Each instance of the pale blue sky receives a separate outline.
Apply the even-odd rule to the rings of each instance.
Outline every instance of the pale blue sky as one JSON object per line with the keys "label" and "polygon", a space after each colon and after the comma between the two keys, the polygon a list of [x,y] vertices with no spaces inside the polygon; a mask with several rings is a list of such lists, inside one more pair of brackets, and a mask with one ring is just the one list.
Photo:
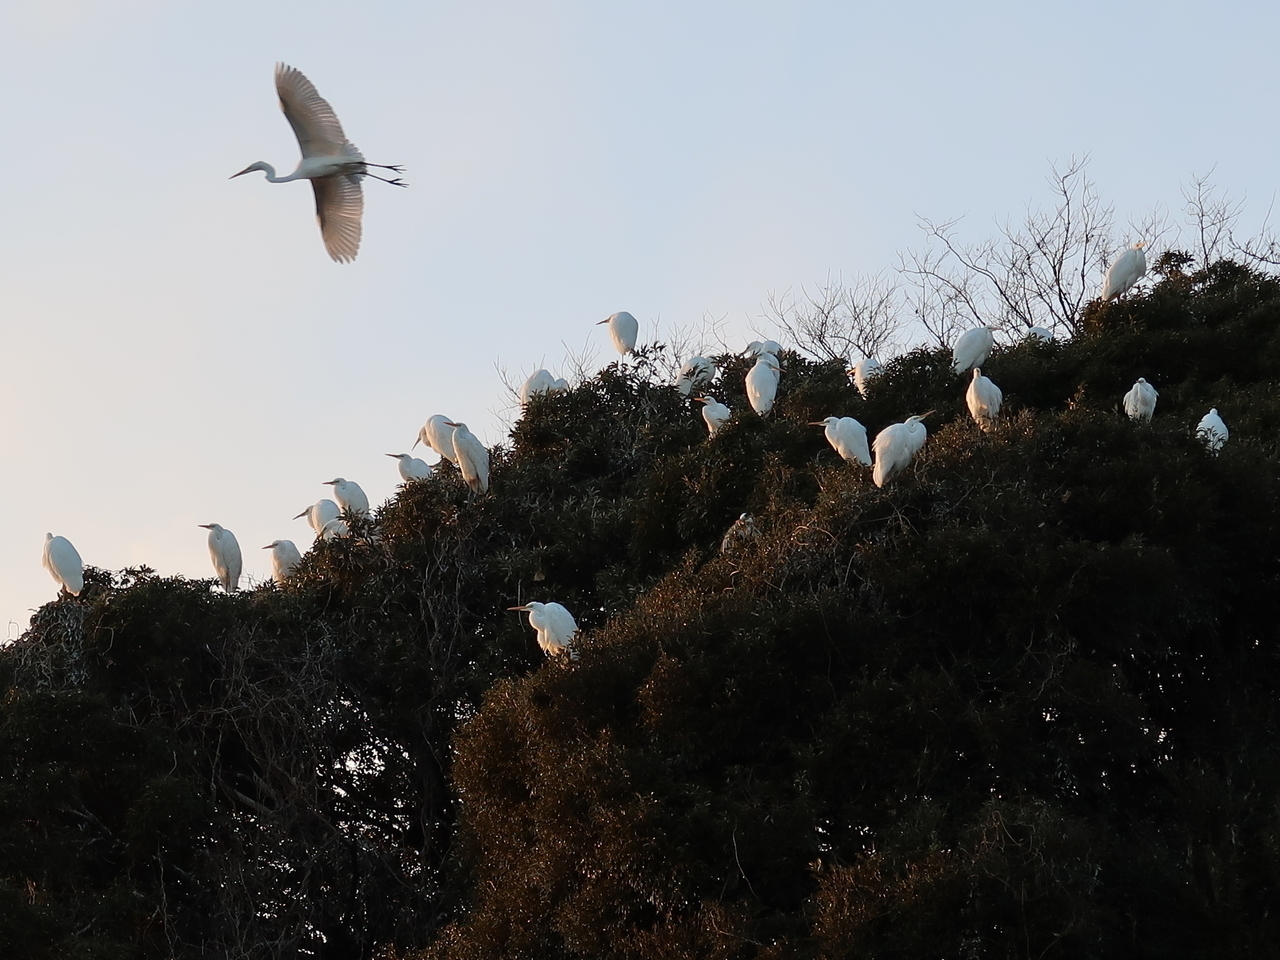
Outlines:
{"label": "pale blue sky", "polygon": [[[438,411],[467,421],[486,443],[501,442],[507,401],[496,365],[521,375],[592,343],[599,365],[614,359],[598,319],[625,308],[642,320],[642,335],[724,316],[730,336],[751,340],[769,293],[892,266],[900,249],[920,242],[915,215],[961,216],[972,236],[1044,199],[1048,164],[1089,153],[1089,173],[1121,222],[1161,204],[1177,213],[1183,184],[1214,167],[1217,184],[1248,204],[1245,225],[1261,220],[1276,191],[1277,7],[1261,3],[698,3],[165,2],[86,0],[22,4],[5,0],[0,5],[0,114],[6,134],[0,263],[6,401],[0,411],[3,472],[0,621],[20,624],[56,590],[38,562],[45,531],[67,536],[90,564],[114,568],[146,562],[163,573],[211,576],[201,523],[217,521],[238,534],[250,575],[268,576],[267,542],[311,539],[297,512],[329,491],[320,482],[342,474],[382,501],[399,479],[385,452],[407,451],[422,420]],[[356,265],[331,264],[317,236],[308,186],[226,177],[259,158],[291,170],[298,149],[274,99],[271,70],[278,59],[306,72],[370,160],[406,164],[410,191],[366,184],[365,242]]]}

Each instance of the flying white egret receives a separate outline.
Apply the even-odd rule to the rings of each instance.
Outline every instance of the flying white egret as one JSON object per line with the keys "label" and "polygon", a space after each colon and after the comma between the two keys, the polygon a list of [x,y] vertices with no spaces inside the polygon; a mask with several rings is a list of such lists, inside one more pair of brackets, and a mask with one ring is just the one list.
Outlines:
{"label": "flying white egret", "polygon": [[753,355],[759,357],[766,353],[776,355],[780,353],[783,348],[778,342],[771,340],[766,340],[762,341],[754,341],[747,345],[745,352]]}
{"label": "flying white egret", "polygon": [[335,517],[327,522],[319,534],[318,539],[329,541],[339,537],[349,537],[351,533],[349,526],[341,517]]}
{"label": "flying white egret", "polygon": [[42,552],[42,564],[50,574],[69,594],[78,596],[84,588],[83,563],[77,550],[66,538],[47,533]]}
{"label": "flying white egret", "polygon": [[412,449],[420,442],[431,449],[444,459],[453,462],[454,458],[453,439],[453,429],[450,418],[443,415],[433,415],[427,419],[420,431]]}
{"label": "flying white egret", "polygon": [[1150,422],[1153,416],[1158,396],[1156,389],[1143,378],[1139,378],[1130,390],[1123,396],[1123,408],[1130,419],[1136,422]]}
{"label": "flying white egret", "polygon": [[489,452],[468,428],[464,422],[451,422],[447,425],[454,428],[453,439],[455,458],[464,480],[474,493],[481,494],[487,492],[489,485]]}
{"label": "flying white egret", "polygon": [[997,327],[984,325],[967,330],[958,338],[953,346],[953,369],[956,374],[963,374],[985,362],[994,346],[993,332]]}
{"label": "flying white egret", "polygon": [[694,356],[683,363],[674,380],[674,385],[682,395],[688,396],[710,384],[717,372],[715,364],[707,358],[700,356]]}
{"label": "flying white egret", "polygon": [[973,376],[966,392],[966,402],[971,415],[983,432],[993,429],[995,420],[999,413],[1003,398],[1002,390],[988,378],[982,375],[980,368],[974,367]]}
{"label": "flying white egret", "polygon": [[829,416],[822,421],[810,422],[809,426],[825,426],[825,437],[834,450],[846,461],[860,463],[866,466],[872,466],[872,460],[868,444],[866,428],[855,418]]}
{"label": "flying white egret", "polygon": [[273,578],[277,583],[284,583],[301,561],[301,556],[295,544],[289,540],[276,540],[262,548],[272,551],[271,560],[272,564]]}
{"label": "flying white egret", "polygon": [[613,314],[595,325],[607,324],[615,348],[622,356],[633,352],[638,338],[638,322],[629,312],[624,311]]}
{"label": "flying white egret", "polygon": [[350,514],[369,515],[369,501],[367,496],[359,485],[352,481],[348,481],[341,477],[337,477],[333,480],[322,483],[333,486],[334,490],[334,497],[342,511]]}
{"label": "flying white egret", "polygon": [[561,604],[554,602],[538,602],[534,601],[524,605],[511,607],[507,610],[527,612],[530,625],[537,632],[537,641],[542,650],[549,656],[556,656],[567,652],[571,659],[576,659],[576,655],[572,649],[571,644],[578,631],[578,627],[571,613]]}
{"label": "flying white egret", "polygon": [[275,81],[281,107],[298,140],[302,155],[297,167],[291,174],[278,178],[272,164],[258,161],[231,177],[236,177],[255,171],[263,171],[271,184],[309,179],[314,190],[317,217],[327,251],[334,261],[349,262],[356,258],[361,239],[363,200],[360,177],[369,176],[397,186],[408,186],[402,180],[385,178],[369,172],[368,167],[377,167],[399,173],[403,170],[398,166],[369,163],[346,137],[333,110],[299,70],[278,62],[275,71]]}
{"label": "flying white egret", "polygon": [[407,453],[395,454],[389,453],[385,455],[398,460],[398,471],[403,481],[422,480],[430,478],[433,472],[431,467],[426,462]]}
{"label": "flying white egret", "polygon": [[862,397],[866,399],[869,381],[883,372],[883,365],[877,360],[873,358],[865,358],[857,363],[848,373],[853,379],[856,388]]}
{"label": "flying white egret", "polygon": [[724,535],[719,546],[721,555],[735,551],[757,537],[757,529],[750,514],[743,512]]}
{"label": "flying white egret", "polygon": [[921,421],[935,411],[929,411],[925,414],[909,417],[905,422],[892,424],[880,431],[875,438],[873,445],[875,460],[873,480],[878,487],[882,487],[907,467],[926,442],[927,432]]}
{"label": "flying white egret", "polygon": [[1034,338],[1046,342],[1051,342],[1054,338],[1052,332],[1044,327],[1036,326],[1031,326],[1026,331],[1025,335],[1026,339],[1030,339]]}
{"label": "flying white egret", "polygon": [[1119,255],[1109,268],[1106,274],[1101,296],[1105,302],[1117,298],[1131,288],[1148,271],[1144,249],[1145,241],[1138,241]]}
{"label": "flying white egret", "polygon": [[327,523],[338,517],[341,511],[337,503],[324,497],[292,519],[306,517],[317,538],[322,534]]}
{"label": "flying white egret", "polygon": [[546,369],[539,369],[529,376],[519,390],[519,399],[522,406],[527,405],[532,397],[536,395],[553,392],[556,388],[557,380]]}
{"label": "flying white egret", "polygon": [[762,353],[746,376],[745,381],[747,396],[750,404],[757,414],[764,416],[770,412],[773,406],[780,378],[780,366],[776,357],[770,353]]}
{"label": "flying white egret", "polygon": [[1229,431],[1225,423],[1220,416],[1216,408],[1212,408],[1200,421],[1196,429],[1196,434],[1206,445],[1210,451],[1216,455],[1229,439]]}
{"label": "flying white egret", "polygon": [[731,413],[730,408],[718,401],[713,396],[709,395],[693,399],[704,404],[702,414],[709,431],[709,436],[714,437],[723,425],[730,419]]}
{"label": "flying white egret", "polygon": [[208,546],[211,559],[219,580],[227,593],[235,592],[238,588],[238,583],[242,569],[242,556],[240,547],[233,533],[216,523],[197,525],[210,531],[208,537]]}

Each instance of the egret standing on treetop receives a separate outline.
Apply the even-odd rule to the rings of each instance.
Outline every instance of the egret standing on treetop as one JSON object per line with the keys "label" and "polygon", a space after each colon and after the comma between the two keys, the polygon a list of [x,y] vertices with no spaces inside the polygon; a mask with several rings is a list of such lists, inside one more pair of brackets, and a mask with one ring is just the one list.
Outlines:
{"label": "egret standing on treetop", "polygon": [[330,521],[338,517],[341,511],[338,505],[332,500],[323,498],[293,518],[297,519],[305,516],[317,537],[322,534],[326,524]]}
{"label": "egret standing on treetop", "polygon": [[1043,327],[1037,326],[1031,326],[1026,330],[1025,339],[1037,339],[1044,342],[1050,342],[1054,339],[1051,331]]}
{"label": "egret standing on treetop", "polygon": [[357,483],[339,477],[322,483],[334,486],[334,497],[342,511],[353,515],[357,514],[367,516],[369,512],[369,501],[365,493]]}
{"label": "egret standing on treetop", "polygon": [[579,628],[570,612],[561,604],[554,602],[543,603],[534,601],[522,606],[509,607],[508,610],[528,612],[530,625],[537,631],[537,643],[548,656],[556,656],[567,651],[572,659],[576,659],[576,655],[570,646]]}
{"label": "egret standing on treetop", "polygon": [[974,367],[972,379],[966,392],[966,402],[972,417],[983,431],[990,431],[994,426],[994,422],[1001,408],[1003,396],[1001,389],[988,378],[982,375],[980,368]]}
{"label": "egret standing on treetop", "polygon": [[713,396],[709,395],[693,399],[704,404],[702,414],[709,431],[709,436],[714,437],[723,425],[730,419],[731,413],[730,408],[716,400]]}
{"label": "egret standing on treetop", "polygon": [[1101,295],[1103,301],[1109,301],[1118,297],[1131,288],[1148,270],[1144,251],[1145,241],[1139,241],[1119,255],[1107,271]]}
{"label": "egret standing on treetop", "polygon": [[872,479],[878,487],[882,487],[907,467],[926,442],[927,432],[921,421],[935,411],[929,411],[925,414],[909,417],[905,422],[892,424],[879,432],[874,441],[875,464]]}
{"label": "egret standing on treetop", "polygon": [[519,399],[522,406],[527,405],[533,396],[553,392],[557,389],[558,381],[546,369],[539,369],[529,376],[519,390]]}
{"label": "egret standing on treetop", "polygon": [[866,428],[855,418],[829,416],[822,421],[810,422],[811,426],[824,426],[826,439],[835,451],[846,461],[860,463],[866,466],[872,466],[872,460],[868,444]]}
{"label": "egret standing on treetop", "polygon": [[216,523],[197,525],[210,531],[208,538],[208,546],[211,559],[219,580],[227,593],[235,592],[238,588],[238,583],[242,569],[242,555],[238,542],[233,534]]}
{"label": "egret standing on treetop", "polygon": [[953,347],[953,369],[956,374],[963,374],[985,362],[994,346],[993,332],[996,328],[987,324],[968,330],[957,339]]}
{"label": "egret standing on treetop", "polygon": [[675,378],[674,385],[682,395],[688,396],[710,384],[717,372],[715,364],[710,360],[701,356],[693,356],[682,365]]}
{"label": "egret standing on treetop", "polygon": [[398,460],[398,471],[403,481],[422,480],[430,478],[433,472],[431,467],[426,462],[407,453],[395,454],[389,453],[385,455]]}
{"label": "egret standing on treetop", "polygon": [[607,324],[615,349],[622,355],[633,353],[638,337],[638,321],[628,312],[623,311],[614,314],[597,323],[597,325]]}
{"label": "egret standing on treetop", "polygon": [[484,494],[489,489],[489,451],[469,430],[464,422],[449,422],[447,426],[454,427],[453,439],[455,459],[464,480],[475,494]]}
{"label": "egret standing on treetop", "polygon": [[66,538],[47,533],[42,553],[42,564],[50,574],[69,594],[78,596],[84,588],[83,563],[77,550]]}
{"label": "egret standing on treetop", "polygon": [[1229,431],[1225,423],[1220,416],[1216,408],[1212,408],[1202,419],[1197,426],[1195,433],[1206,445],[1210,452],[1217,455],[1225,444],[1229,437]]}
{"label": "egret standing on treetop", "polygon": [[857,363],[847,374],[853,377],[854,384],[862,397],[866,399],[869,380],[883,372],[883,365],[877,360],[873,358],[865,358]]}
{"label": "egret standing on treetop", "polygon": [[782,348],[778,342],[771,340],[765,340],[763,341],[754,341],[749,344],[745,351],[757,357],[767,353],[775,356],[781,352]]}
{"label": "egret standing on treetop", "polygon": [[284,583],[301,561],[301,556],[295,544],[289,540],[276,540],[262,548],[271,550],[273,578],[277,583]]}
{"label": "egret standing on treetop", "polygon": [[762,353],[746,376],[745,385],[749,402],[755,412],[761,416],[765,416],[772,410],[780,378],[780,366],[776,357],[771,353]]}
{"label": "egret standing on treetop", "polygon": [[1130,419],[1136,422],[1150,422],[1153,416],[1158,396],[1156,389],[1143,378],[1139,378],[1130,390],[1123,396],[1123,408]]}
{"label": "egret standing on treetop", "polygon": [[453,429],[450,418],[443,415],[433,415],[427,419],[420,431],[413,447],[416,448],[417,443],[422,443],[431,449],[444,459],[452,462],[454,458],[453,439]]}
{"label": "egret standing on treetop", "polygon": [[231,177],[261,170],[269,182],[280,183],[305,179],[310,180],[314,191],[317,216],[326,248],[332,260],[349,263],[356,258],[361,239],[363,200],[360,178],[367,175],[397,186],[408,186],[399,179],[387,179],[368,172],[368,167],[378,167],[400,173],[401,167],[369,163],[346,137],[333,110],[302,72],[279,62],[275,70],[275,81],[281,107],[299,142],[302,158],[294,172],[283,177],[277,177],[273,166],[260,160]]}

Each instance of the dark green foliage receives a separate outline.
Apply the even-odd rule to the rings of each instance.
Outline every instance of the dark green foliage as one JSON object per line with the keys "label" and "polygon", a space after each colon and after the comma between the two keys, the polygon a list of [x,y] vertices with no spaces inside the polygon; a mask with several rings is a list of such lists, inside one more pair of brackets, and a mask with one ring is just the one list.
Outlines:
{"label": "dark green foliage", "polygon": [[[996,430],[983,435],[969,419],[947,352],[918,350],[894,360],[862,399],[839,366],[788,354],[773,415],[755,417],[741,392],[746,360],[724,356],[714,393],[736,411],[719,436],[708,440],[696,404],[659,381],[654,353],[608,368],[570,393],[536,397],[494,461],[492,493],[473,498],[452,471],[409,485],[351,538],[315,546],[293,583],[226,598],[199,581],[92,572],[85,595],[45,606],[22,640],[0,652],[0,955],[51,957],[879,957],[1269,957],[1280,945],[1274,900],[1280,879],[1280,637],[1280,283],[1227,262],[1191,275],[1170,258],[1150,295],[1091,305],[1078,338],[999,349],[984,366],[1008,401]],[[929,409],[930,439],[915,464],[883,491],[830,450],[812,419],[848,414],[875,431]],[[532,598],[564,602],[583,626],[578,659],[544,660],[523,620],[503,608]],[[1138,427],[1118,412],[1120,397],[1140,375],[1161,390],[1154,422]],[[1210,405],[1223,413],[1233,437],[1216,458],[1191,433]],[[759,534],[721,556],[720,539],[740,512],[752,512]]]}

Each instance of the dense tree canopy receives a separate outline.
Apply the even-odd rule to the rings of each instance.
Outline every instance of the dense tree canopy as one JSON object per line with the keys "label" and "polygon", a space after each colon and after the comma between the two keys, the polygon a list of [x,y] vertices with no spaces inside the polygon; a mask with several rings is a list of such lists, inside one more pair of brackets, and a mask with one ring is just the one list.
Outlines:
{"label": "dense tree canopy", "polygon": [[[1280,707],[1280,282],[1227,261],[1189,274],[1172,258],[1149,293],[1088,307],[1072,340],[1000,346],[982,369],[1005,391],[1005,411],[988,434],[971,422],[947,352],[918,350],[890,361],[863,399],[839,364],[786,353],[777,404],[768,419],[750,413],[741,386],[750,360],[724,355],[714,392],[736,416],[709,440],[698,410],[657,374],[661,347],[609,367],[568,393],[537,396],[493,459],[492,492],[474,497],[451,469],[409,484],[351,537],[316,544],[290,583],[224,597],[204,581],[89,570],[85,593],[43,606],[20,641],[0,650],[0,956],[53,958],[360,957],[1176,957],[1267,956],[1280,952]],[[853,415],[874,431],[930,408],[930,438],[913,466],[883,489],[835,454],[809,420]],[[582,625],[575,658],[545,659],[513,606],[531,599],[563,602]],[[1136,426],[1119,411],[1120,397],[1140,375],[1161,391],[1153,423]],[[1233,432],[1217,457],[1192,432],[1213,405]],[[757,535],[720,552],[721,538],[741,512],[752,514]]]}

